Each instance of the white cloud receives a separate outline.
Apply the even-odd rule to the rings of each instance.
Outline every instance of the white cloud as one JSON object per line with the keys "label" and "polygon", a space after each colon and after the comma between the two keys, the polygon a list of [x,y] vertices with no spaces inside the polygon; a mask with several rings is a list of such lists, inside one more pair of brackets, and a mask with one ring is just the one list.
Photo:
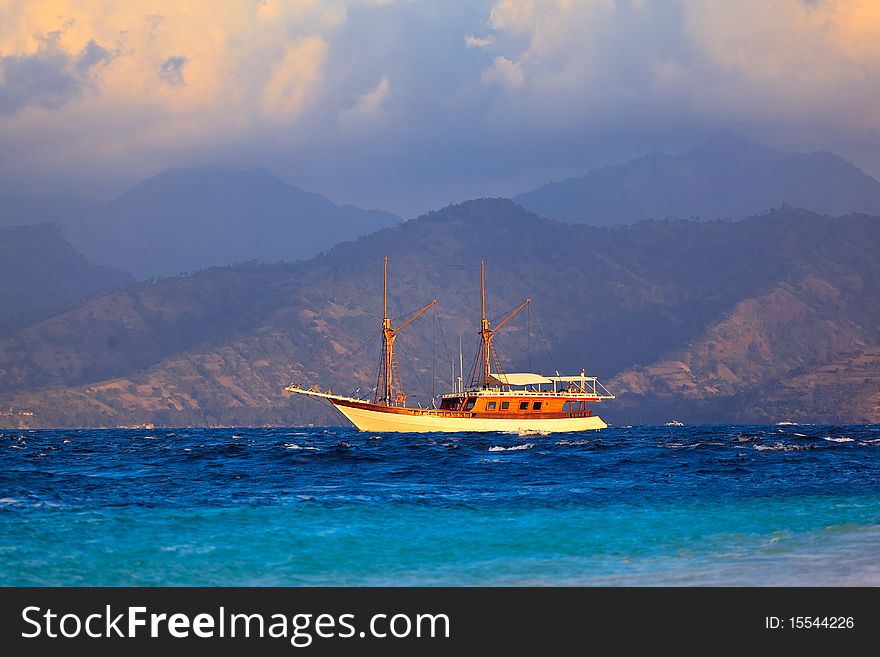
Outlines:
{"label": "white cloud", "polygon": [[484,48],[490,46],[494,44],[494,39],[490,37],[485,38],[483,37],[476,37],[468,34],[465,38],[465,43],[467,47],[471,47]]}
{"label": "white cloud", "polygon": [[487,84],[495,84],[511,90],[520,88],[525,85],[525,79],[520,65],[502,56],[496,56],[491,66],[483,70],[481,77],[482,81]]}
{"label": "white cloud", "polygon": [[[806,116],[812,111],[841,111],[852,117],[852,94],[875,107],[880,101],[880,86],[869,81],[880,78],[880,4],[873,0],[850,0],[846,2],[782,0],[740,0],[736,2],[683,0],[678,3],[616,2],[611,0],[496,0],[490,11],[489,22],[504,59],[496,61],[488,75],[492,81],[527,79],[538,97],[559,93],[559,99],[571,99],[571,91],[578,89],[594,108],[598,98],[618,102],[624,97],[650,103],[665,93],[675,93],[683,110],[730,112],[731,108],[750,116]],[[880,127],[880,114],[873,113],[874,127]],[[517,62],[518,73],[509,63]]]}
{"label": "white cloud", "polygon": [[381,79],[376,86],[369,91],[358,96],[352,106],[339,111],[339,118],[341,127],[346,130],[355,130],[373,125],[387,116],[386,105],[389,97],[390,89],[390,83],[387,76]]}
{"label": "white cloud", "polygon": [[274,65],[271,75],[262,92],[262,108],[265,115],[279,119],[293,119],[301,114],[309,101],[313,99],[322,78],[322,71],[327,52],[327,44],[321,37],[313,36],[295,42],[289,46],[283,58]]}
{"label": "white cloud", "polygon": [[[497,0],[490,11],[490,25],[497,30],[509,30],[513,32],[524,32],[533,30],[537,24],[541,9],[534,0]],[[557,2],[547,2],[544,9],[557,7]]]}

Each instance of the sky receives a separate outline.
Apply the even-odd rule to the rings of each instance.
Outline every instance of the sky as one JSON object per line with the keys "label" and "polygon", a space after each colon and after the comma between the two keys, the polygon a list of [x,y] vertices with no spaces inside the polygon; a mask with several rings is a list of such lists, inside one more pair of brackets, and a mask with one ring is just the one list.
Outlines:
{"label": "sky", "polygon": [[880,3],[876,0],[625,0],[203,0],[0,0],[0,196],[14,194],[110,199],[129,186],[168,168],[201,165],[264,167],[290,183],[346,203],[389,210],[407,217],[468,198],[509,195],[658,150],[677,153],[723,131],[787,151],[829,150],[841,154],[876,177],[880,176]]}

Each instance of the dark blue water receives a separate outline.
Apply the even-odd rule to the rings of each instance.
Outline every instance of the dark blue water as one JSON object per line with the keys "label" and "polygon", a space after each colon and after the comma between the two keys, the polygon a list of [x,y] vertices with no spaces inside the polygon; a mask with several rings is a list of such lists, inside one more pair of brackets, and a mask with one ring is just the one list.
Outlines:
{"label": "dark blue water", "polygon": [[348,429],[236,429],[1,431],[0,439],[0,585],[293,585],[734,584],[880,585],[880,426],[700,426],[613,428],[598,433],[537,436],[490,434],[371,435]]}

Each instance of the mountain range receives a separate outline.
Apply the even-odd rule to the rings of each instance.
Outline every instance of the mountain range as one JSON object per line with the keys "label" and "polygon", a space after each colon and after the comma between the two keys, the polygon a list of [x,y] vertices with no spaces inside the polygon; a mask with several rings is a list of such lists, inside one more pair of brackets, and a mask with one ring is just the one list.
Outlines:
{"label": "mountain range", "polygon": [[[263,262],[287,261],[310,258],[336,244],[401,223],[401,218],[391,213],[336,204],[321,195],[289,185],[264,169],[200,167],[168,170],[138,184],[106,203],[32,197],[0,198],[0,226],[53,222],[61,226],[67,239],[92,262],[129,271],[141,280],[252,260]],[[780,152],[730,135],[721,135],[677,156],[656,153],[616,166],[609,166],[514,197],[518,204],[544,217],[570,222],[603,225],[629,224],[648,218],[744,218],[786,204],[836,216],[855,212],[880,213],[880,183],[839,156],[825,152],[804,154]]]}
{"label": "mountain range", "polygon": [[596,169],[582,176],[548,184],[513,198],[517,203],[542,216],[563,221],[602,225],[630,224],[647,218],[744,218],[784,204],[810,209],[821,214],[840,215],[856,212],[880,213],[880,182],[840,156],[828,152],[788,153],[750,142],[729,134],[722,134],[686,152],[671,155],[660,152],[640,157],[623,164]]}
{"label": "mountain range", "polygon": [[166,171],[133,187],[114,200],[100,206],[77,221],[65,223],[64,229],[72,244],[94,262],[126,269],[139,278],[177,274],[207,267],[251,260],[267,262],[300,259],[313,256],[337,243],[393,225],[400,221],[399,216],[376,210],[368,211],[349,205],[337,205],[321,195],[289,185],[263,169],[192,168]]}
{"label": "mountain range", "polygon": [[70,202],[65,213],[63,201],[41,202],[33,199],[6,199],[0,206],[4,225],[36,223],[49,220],[58,224],[74,247],[94,263],[124,269],[140,279],[175,275],[212,266],[252,260],[268,262],[309,258],[336,244],[401,222],[397,215],[377,210],[364,210],[351,205],[337,205],[324,196],[287,184],[266,170],[198,167],[167,170],[134,186],[109,202],[91,205],[83,202]]}
{"label": "mountain range", "polygon": [[131,275],[121,270],[92,264],[65,240],[60,229],[51,223],[0,229],[0,332],[31,323],[91,296],[128,285],[134,281]]}
{"label": "mountain range", "polygon": [[880,218],[860,213],[832,218],[787,206],[739,221],[654,220],[613,228],[561,223],[539,217],[506,199],[482,199],[448,207],[335,247],[308,261],[214,267],[189,275],[146,281],[97,296],[0,339],[0,408],[11,409],[0,421],[15,426],[217,425],[326,423],[340,420],[318,402],[285,396],[281,388],[292,381],[365,395],[375,385],[381,300],[381,261],[390,256],[392,314],[401,317],[436,297],[440,307],[407,328],[398,339],[401,374],[414,404],[428,404],[432,393],[450,388],[461,334],[467,358],[476,346],[479,312],[479,261],[486,259],[491,316],[497,318],[528,296],[534,312],[521,314],[498,334],[505,369],[596,373],[618,397],[601,409],[602,416],[619,423],[664,421],[763,422],[783,419],[830,422],[880,422],[880,237]]}

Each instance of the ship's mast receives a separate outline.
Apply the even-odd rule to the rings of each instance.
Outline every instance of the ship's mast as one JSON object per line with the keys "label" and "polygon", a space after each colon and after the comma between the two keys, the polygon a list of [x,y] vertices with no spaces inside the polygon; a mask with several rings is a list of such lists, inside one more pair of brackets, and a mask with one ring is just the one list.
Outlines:
{"label": "ship's mast", "polygon": [[489,328],[489,323],[486,316],[485,303],[485,263],[481,260],[481,328],[480,332],[481,338],[481,345],[483,352],[483,387],[489,387],[490,367],[490,355],[492,332]]}
{"label": "ship's mast", "polygon": [[491,351],[491,342],[495,332],[503,326],[527,305],[531,302],[528,298],[514,310],[493,329],[489,329],[489,322],[486,315],[485,269],[485,262],[481,260],[481,327],[480,331],[483,366],[482,387],[488,388],[491,371],[490,365]]}
{"label": "ship's mast", "polygon": [[[407,397],[400,388],[399,380],[397,382],[398,390],[394,391],[395,379],[399,379],[396,366],[394,354],[394,343],[397,333],[415,320],[436,304],[436,300],[434,300],[397,328],[392,328],[391,319],[388,315],[387,295],[388,281],[388,257],[385,255],[383,267],[383,322],[382,326],[383,338],[382,393],[380,398],[375,401],[391,406],[403,405]],[[377,397],[379,397],[378,386],[377,387]]]}
{"label": "ship's mast", "polygon": [[392,393],[392,375],[394,333],[391,327],[391,321],[388,315],[387,308],[387,277],[388,259],[385,255],[383,269],[383,348],[384,360],[383,364],[384,380],[384,389],[382,397],[383,404],[391,404],[393,400]]}

